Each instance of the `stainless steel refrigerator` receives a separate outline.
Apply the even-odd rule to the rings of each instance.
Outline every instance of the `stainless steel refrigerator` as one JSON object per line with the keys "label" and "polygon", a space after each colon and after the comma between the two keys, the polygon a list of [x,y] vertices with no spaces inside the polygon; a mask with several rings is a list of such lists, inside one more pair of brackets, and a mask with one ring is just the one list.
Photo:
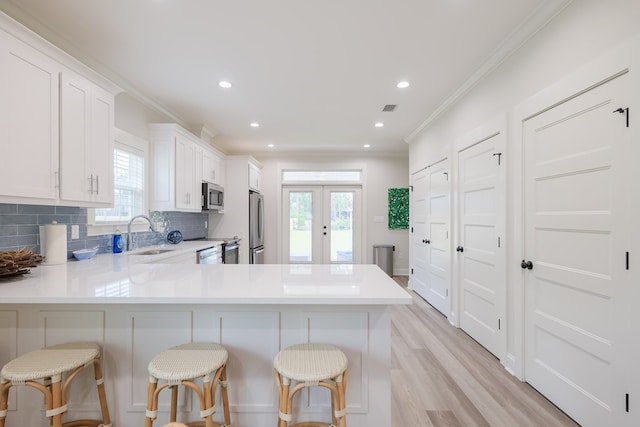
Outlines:
{"label": "stainless steel refrigerator", "polygon": [[249,193],[249,260],[250,264],[264,264],[264,200],[262,194],[251,191]]}

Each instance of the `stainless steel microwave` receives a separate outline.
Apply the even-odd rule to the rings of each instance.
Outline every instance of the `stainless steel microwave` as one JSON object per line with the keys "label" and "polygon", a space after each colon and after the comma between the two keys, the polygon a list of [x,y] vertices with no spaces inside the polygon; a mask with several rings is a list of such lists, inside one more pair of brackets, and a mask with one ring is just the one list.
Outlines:
{"label": "stainless steel microwave", "polygon": [[223,187],[212,183],[202,182],[202,210],[224,210],[224,192]]}

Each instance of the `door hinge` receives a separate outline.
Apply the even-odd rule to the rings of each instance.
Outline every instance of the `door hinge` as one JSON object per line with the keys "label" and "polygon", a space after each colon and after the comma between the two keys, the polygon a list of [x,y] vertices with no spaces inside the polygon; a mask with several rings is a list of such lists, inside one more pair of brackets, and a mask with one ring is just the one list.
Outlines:
{"label": "door hinge", "polygon": [[447,172],[443,172],[445,176],[447,181],[448,181],[449,173]]}
{"label": "door hinge", "polygon": [[498,330],[502,329],[501,328],[501,319],[498,319]]}
{"label": "door hinge", "polygon": [[501,246],[501,239],[502,238],[498,237],[498,248],[502,247]]}
{"label": "door hinge", "polygon": [[498,165],[500,166],[501,163],[501,159],[502,153],[494,153],[493,156],[498,156]]}
{"label": "door hinge", "polygon": [[628,414],[630,412],[629,401],[629,395],[627,392],[625,395],[625,409]]}
{"label": "door hinge", "polygon": [[409,187],[411,192],[415,191],[414,190],[414,189],[413,185],[410,185]]}
{"label": "door hinge", "polygon": [[415,232],[414,231],[414,229],[412,226],[411,228],[411,233]]}
{"label": "door hinge", "polygon": [[613,113],[627,114],[626,115],[626,126],[628,129],[629,125],[629,109],[628,107],[626,108],[619,108],[613,111]]}
{"label": "door hinge", "polygon": [[411,268],[411,273],[413,276],[414,273],[413,268]]}

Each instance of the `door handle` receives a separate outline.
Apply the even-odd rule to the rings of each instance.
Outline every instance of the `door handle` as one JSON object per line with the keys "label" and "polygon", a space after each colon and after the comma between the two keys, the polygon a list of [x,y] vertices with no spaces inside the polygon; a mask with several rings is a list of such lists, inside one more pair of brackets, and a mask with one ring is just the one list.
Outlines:
{"label": "door handle", "polygon": [[531,270],[533,267],[533,265],[531,261],[527,261],[523,260],[522,261],[520,265],[522,269],[527,269]]}
{"label": "door handle", "polygon": [[426,239],[424,239],[423,238],[422,243],[429,244],[430,244],[430,240]]}
{"label": "door handle", "polygon": [[457,252],[464,252],[464,248],[462,246],[458,246],[456,249]]}

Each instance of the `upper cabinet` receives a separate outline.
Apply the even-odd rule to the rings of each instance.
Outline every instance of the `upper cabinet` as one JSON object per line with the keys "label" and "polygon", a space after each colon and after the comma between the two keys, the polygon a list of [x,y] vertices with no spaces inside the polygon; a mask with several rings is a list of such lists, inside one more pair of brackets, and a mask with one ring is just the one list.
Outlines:
{"label": "upper cabinet", "polygon": [[220,165],[222,161],[220,155],[210,146],[177,124],[150,124],[150,130],[152,170],[151,210],[167,211],[200,212],[202,207],[202,182],[206,181],[222,185],[220,179],[223,172]]}
{"label": "upper cabinet", "polygon": [[261,192],[262,179],[261,176],[261,170],[255,163],[249,162],[248,171],[248,177],[249,189],[257,192]]}
{"label": "upper cabinet", "polygon": [[95,205],[103,204],[108,205],[113,204],[113,158],[114,136],[114,96],[81,76],[65,71],[61,77],[60,164],[60,200],[72,202],[91,202]]}
{"label": "upper cabinet", "polygon": [[0,136],[2,143],[3,166],[0,170],[0,203],[60,204],[89,207],[104,207],[113,203],[114,94],[120,91],[118,87],[10,18],[0,12],[0,67],[2,78],[0,82]]}
{"label": "upper cabinet", "polygon": [[59,136],[58,120],[59,114],[59,81],[60,65],[47,56],[0,30],[0,68],[2,75],[0,82],[0,137],[2,141],[2,150],[3,164],[0,170],[0,197],[20,197],[29,200],[38,199],[51,203],[57,199],[58,148]]}
{"label": "upper cabinet", "polygon": [[221,156],[210,150],[204,150],[202,160],[202,180],[211,183],[224,187],[225,179],[224,181],[225,175],[224,160]]}

